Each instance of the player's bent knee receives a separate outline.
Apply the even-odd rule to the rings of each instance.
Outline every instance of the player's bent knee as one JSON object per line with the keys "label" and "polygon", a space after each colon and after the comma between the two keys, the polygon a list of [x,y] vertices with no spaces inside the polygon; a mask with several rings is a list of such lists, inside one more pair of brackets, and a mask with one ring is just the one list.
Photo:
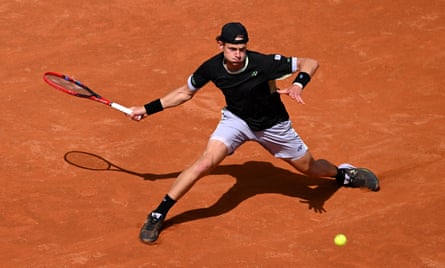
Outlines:
{"label": "player's bent knee", "polygon": [[212,170],[214,166],[213,162],[209,157],[203,156],[196,162],[193,168],[193,170],[196,174],[198,176],[202,176],[207,174]]}
{"label": "player's bent knee", "polygon": [[194,163],[191,169],[194,174],[198,178],[208,174],[215,167],[224,159],[228,152],[228,150],[224,143],[217,141],[211,140],[208,145],[206,149],[199,159]]}

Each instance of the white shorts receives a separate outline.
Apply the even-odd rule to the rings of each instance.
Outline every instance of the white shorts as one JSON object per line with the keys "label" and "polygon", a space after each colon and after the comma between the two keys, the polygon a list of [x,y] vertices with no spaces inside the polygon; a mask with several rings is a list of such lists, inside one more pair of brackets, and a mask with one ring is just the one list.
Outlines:
{"label": "white shorts", "polygon": [[267,129],[259,131],[252,131],[245,122],[245,121],[226,109],[222,109],[222,117],[217,127],[209,139],[223,142],[227,146],[229,155],[231,154],[242,144],[247,141],[255,141],[260,144],[273,155],[278,158],[296,160],[304,156],[309,148],[306,145],[292,127],[290,120],[279,123]]}

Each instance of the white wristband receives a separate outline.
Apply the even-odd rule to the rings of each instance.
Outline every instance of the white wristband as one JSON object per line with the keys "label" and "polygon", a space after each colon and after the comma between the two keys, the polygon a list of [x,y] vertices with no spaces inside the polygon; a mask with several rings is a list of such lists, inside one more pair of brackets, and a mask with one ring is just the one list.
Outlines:
{"label": "white wristband", "polygon": [[303,89],[303,85],[302,84],[298,82],[294,82],[293,85],[297,85],[298,86],[302,89]]}

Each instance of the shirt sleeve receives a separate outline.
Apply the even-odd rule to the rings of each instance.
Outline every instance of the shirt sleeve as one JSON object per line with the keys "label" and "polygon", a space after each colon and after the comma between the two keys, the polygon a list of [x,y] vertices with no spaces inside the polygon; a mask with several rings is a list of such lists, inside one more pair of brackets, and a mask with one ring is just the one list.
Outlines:
{"label": "shirt sleeve", "polygon": [[210,76],[209,76],[207,71],[206,70],[206,65],[205,63],[199,67],[194,73],[190,75],[187,81],[187,84],[189,88],[193,91],[199,90],[201,88],[210,81]]}
{"label": "shirt sleeve", "polygon": [[268,73],[270,74],[270,79],[273,80],[277,79],[281,79],[290,75],[298,70],[298,66],[297,63],[298,59],[295,57],[288,57],[277,54],[273,55],[269,55],[269,63],[270,61]]}

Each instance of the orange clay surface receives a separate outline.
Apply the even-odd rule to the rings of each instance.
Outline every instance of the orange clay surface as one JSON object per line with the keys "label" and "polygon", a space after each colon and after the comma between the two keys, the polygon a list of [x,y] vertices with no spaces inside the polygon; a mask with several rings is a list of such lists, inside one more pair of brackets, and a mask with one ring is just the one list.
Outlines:
{"label": "orange clay surface", "polygon": [[[0,140],[0,267],[445,267],[445,116],[444,70],[445,64],[445,2],[439,0],[423,1],[363,1],[341,0],[287,1],[154,1],[150,0],[78,1],[13,0],[0,2],[0,85],[1,95]],[[72,75],[110,99],[127,106],[142,105],[185,83],[188,76],[206,59],[218,52],[215,37],[227,21],[242,21],[248,28],[251,41],[248,48],[262,52],[314,58],[320,62],[320,68],[303,95],[307,105],[299,105],[282,95],[294,125],[316,158],[325,158],[336,164],[347,162],[372,169],[381,179],[382,190],[376,193],[358,189],[338,188],[330,179],[312,179],[301,175],[254,143],[245,144],[210,175],[199,181],[191,191],[172,208],[158,242],[150,246],[138,241],[139,230],[148,212],[157,206],[178,174],[199,156],[218,121],[224,101],[220,92],[210,83],[185,105],[159,113],[138,123],[103,105],[62,94],[42,81],[43,72],[56,71]],[[98,171],[83,168],[66,161],[77,152],[93,154],[106,159],[122,169]],[[348,236],[348,243],[342,247],[335,246],[333,239],[338,232]],[[290,78],[278,83],[282,88],[291,83]],[[87,166],[88,159],[76,159]]]}

